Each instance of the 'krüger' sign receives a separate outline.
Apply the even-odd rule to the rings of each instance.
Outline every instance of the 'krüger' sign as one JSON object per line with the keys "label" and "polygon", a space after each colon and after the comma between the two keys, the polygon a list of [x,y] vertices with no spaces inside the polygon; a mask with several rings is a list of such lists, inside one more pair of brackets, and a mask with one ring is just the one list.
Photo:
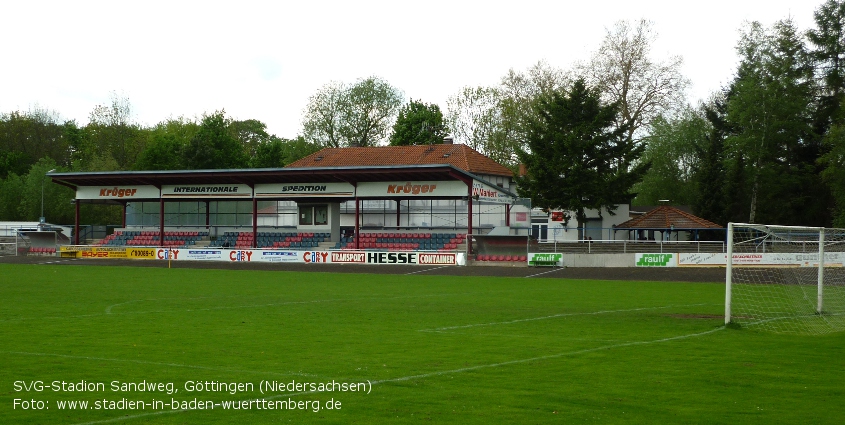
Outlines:
{"label": "'kr\u00fcger' sign", "polygon": [[141,199],[157,199],[160,194],[159,190],[155,186],[147,185],[141,185],[139,186],[112,186],[108,187],[98,186],[81,186],[77,188],[76,199],[116,199],[120,200]]}

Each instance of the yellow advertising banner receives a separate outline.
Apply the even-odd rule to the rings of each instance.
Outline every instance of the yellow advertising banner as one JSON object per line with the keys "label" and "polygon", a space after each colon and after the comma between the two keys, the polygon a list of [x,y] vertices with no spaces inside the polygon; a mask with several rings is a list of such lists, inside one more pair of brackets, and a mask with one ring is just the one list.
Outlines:
{"label": "yellow advertising banner", "polygon": [[123,247],[99,247],[63,246],[60,249],[60,256],[66,258],[70,257],[81,258],[127,258],[127,249]]}
{"label": "yellow advertising banner", "polygon": [[126,248],[126,257],[132,259],[156,259],[156,248]]}

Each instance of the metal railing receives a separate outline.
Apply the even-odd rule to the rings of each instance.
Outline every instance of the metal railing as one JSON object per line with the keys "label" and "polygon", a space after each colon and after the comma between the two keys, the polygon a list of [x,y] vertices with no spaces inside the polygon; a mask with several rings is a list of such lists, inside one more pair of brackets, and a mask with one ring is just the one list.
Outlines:
{"label": "metal railing", "polygon": [[582,241],[555,241],[547,243],[537,243],[536,246],[539,252],[572,253],[700,253],[726,253],[726,243],[722,241],[639,241],[617,240],[584,240]]}

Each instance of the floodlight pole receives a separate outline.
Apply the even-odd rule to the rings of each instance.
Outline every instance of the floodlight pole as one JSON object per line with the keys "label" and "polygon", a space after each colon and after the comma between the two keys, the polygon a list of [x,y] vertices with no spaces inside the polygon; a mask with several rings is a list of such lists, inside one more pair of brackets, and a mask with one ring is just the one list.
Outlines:
{"label": "floodlight pole", "polygon": [[55,168],[48,171],[42,176],[41,183],[41,210],[40,221],[45,221],[44,218],[44,182],[46,175],[47,174],[57,170]]}

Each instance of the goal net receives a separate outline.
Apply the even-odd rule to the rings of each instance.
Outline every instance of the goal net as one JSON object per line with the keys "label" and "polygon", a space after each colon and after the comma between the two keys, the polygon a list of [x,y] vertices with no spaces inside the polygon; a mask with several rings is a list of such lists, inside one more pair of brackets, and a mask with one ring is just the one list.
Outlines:
{"label": "goal net", "polygon": [[781,333],[816,335],[845,330],[845,229],[728,223],[725,321],[745,327]]}

